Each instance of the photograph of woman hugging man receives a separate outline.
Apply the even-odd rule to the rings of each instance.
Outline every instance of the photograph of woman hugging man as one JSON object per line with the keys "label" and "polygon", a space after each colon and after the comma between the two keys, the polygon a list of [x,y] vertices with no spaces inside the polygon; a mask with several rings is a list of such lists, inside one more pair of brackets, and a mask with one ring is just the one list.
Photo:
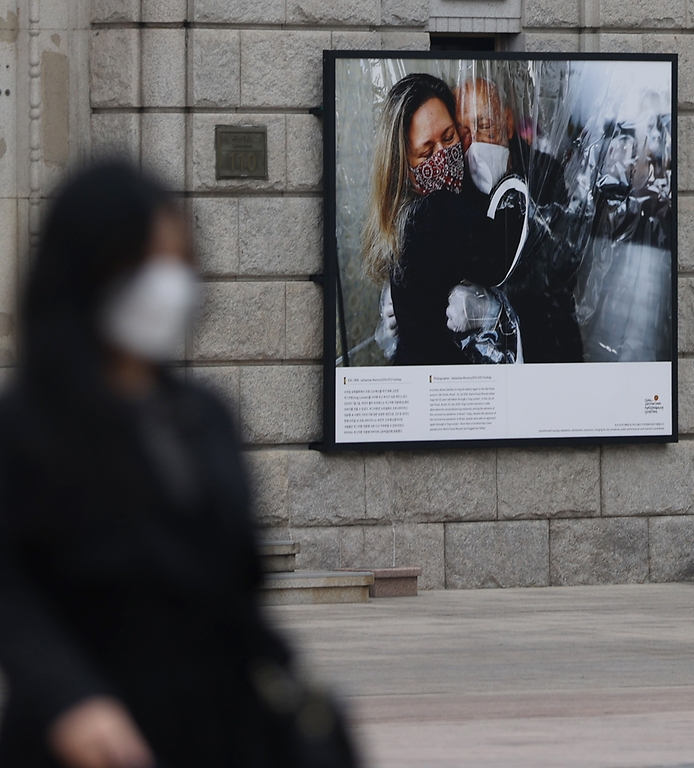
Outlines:
{"label": "photograph of woman hugging man", "polygon": [[551,61],[399,60],[336,61],[336,196],[340,315],[344,324],[336,348],[337,365],[426,365],[556,363],[665,360],[670,358],[671,156],[669,83],[655,66],[636,79],[623,62]]}

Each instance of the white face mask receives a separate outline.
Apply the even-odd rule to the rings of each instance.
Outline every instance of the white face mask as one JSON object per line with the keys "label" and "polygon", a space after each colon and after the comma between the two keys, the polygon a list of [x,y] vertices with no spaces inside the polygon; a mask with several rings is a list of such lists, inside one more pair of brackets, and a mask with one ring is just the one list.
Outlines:
{"label": "white face mask", "polygon": [[194,270],[177,259],[163,254],[149,260],[124,282],[118,282],[108,294],[100,312],[99,325],[103,338],[110,343],[146,360],[158,363],[172,359],[181,348],[197,302],[198,289]]}
{"label": "white face mask", "polygon": [[479,190],[485,194],[489,194],[494,187],[507,172],[509,160],[509,148],[500,145],[481,142],[472,142],[465,155],[466,166],[473,181]]}

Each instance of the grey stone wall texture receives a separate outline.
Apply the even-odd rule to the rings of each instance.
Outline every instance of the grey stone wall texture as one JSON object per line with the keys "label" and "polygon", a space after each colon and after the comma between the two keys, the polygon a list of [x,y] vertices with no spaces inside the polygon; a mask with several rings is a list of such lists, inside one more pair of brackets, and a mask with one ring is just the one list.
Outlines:
{"label": "grey stone wall texture", "polygon": [[[236,408],[257,495],[257,515],[268,536],[290,536],[302,545],[299,568],[422,565],[422,588],[470,588],[686,580],[694,578],[694,0],[294,0],[0,0],[0,53],[16,70],[0,121],[5,153],[0,159],[0,375],[6,376],[12,365],[12,305],[23,254],[36,237],[38,209],[59,176],[82,158],[119,150],[163,176],[182,197],[194,223],[204,284],[204,304],[200,323],[186,350],[188,376],[212,386]],[[679,52],[679,299],[680,443],[664,446],[457,450],[326,455],[307,450],[321,435],[322,293],[308,278],[322,267],[322,137],[320,120],[307,112],[322,101],[322,49],[428,49],[431,32],[497,32],[501,49],[529,51]],[[265,180],[215,180],[214,127],[219,124],[267,126],[269,177]],[[62,107],[46,94],[58,86],[68,95],[69,108]],[[58,68],[47,52],[66,57]]]}

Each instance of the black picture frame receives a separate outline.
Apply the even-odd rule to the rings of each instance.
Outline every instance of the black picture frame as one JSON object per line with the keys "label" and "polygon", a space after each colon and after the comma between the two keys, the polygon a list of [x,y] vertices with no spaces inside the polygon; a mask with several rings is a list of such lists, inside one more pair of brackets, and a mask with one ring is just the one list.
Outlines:
{"label": "black picture frame", "polygon": [[[676,442],[678,438],[677,367],[677,79],[677,54],[531,53],[478,53],[447,51],[324,51],[323,61],[324,89],[323,113],[324,157],[324,293],[323,440],[310,446],[314,449],[324,451],[369,451],[522,446],[627,444]],[[336,63],[341,59],[367,60],[428,60],[572,62],[665,62],[670,65],[671,81],[671,161],[670,306],[670,381],[671,415],[669,427],[659,434],[640,434],[618,435],[606,434],[534,436],[524,437],[511,436],[417,439],[341,440],[336,438],[336,339],[340,338],[342,348],[347,348],[344,304],[340,299],[340,271],[338,261],[336,171]]]}

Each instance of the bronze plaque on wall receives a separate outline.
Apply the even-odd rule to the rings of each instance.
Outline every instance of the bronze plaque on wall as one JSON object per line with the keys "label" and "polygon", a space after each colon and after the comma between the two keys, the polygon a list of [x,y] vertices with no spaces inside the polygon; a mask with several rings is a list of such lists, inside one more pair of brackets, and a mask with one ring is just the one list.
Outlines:
{"label": "bronze plaque on wall", "polygon": [[219,124],[215,129],[216,161],[216,179],[239,178],[267,178],[267,132],[265,127],[224,126]]}

